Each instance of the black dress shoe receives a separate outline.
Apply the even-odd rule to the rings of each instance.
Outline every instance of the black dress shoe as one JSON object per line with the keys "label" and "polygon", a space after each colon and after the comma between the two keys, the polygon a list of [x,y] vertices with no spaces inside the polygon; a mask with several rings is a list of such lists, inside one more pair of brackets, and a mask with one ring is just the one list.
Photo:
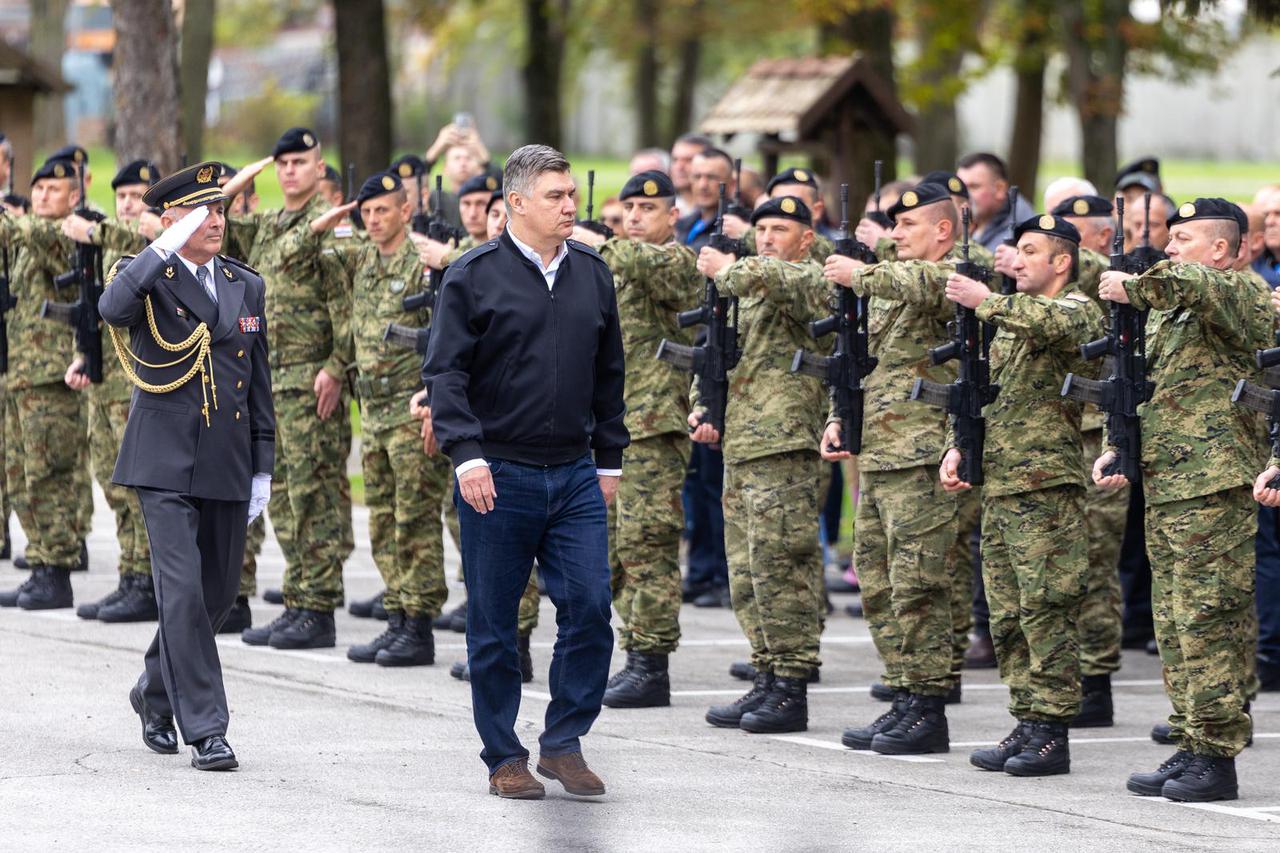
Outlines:
{"label": "black dress shoe", "polygon": [[178,750],[176,730],[172,718],[152,712],[147,706],[143,694],[136,683],[129,693],[130,704],[141,720],[142,724],[142,738],[145,745],[154,752],[161,754],[177,754]]}
{"label": "black dress shoe", "polygon": [[263,591],[262,599],[266,603],[280,605],[284,604],[284,599],[282,590],[270,588]]}
{"label": "black dress shoe", "polygon": [[272,632],[267,643],[270,647],[278,649],[305,649],[330,648],[336,646],[336,631],[333,612],[308,609],[299,609],[295,618],[288,624]]}
{"label": "black dress shoe", "polygon": [[18,607],[24,610],[47,610],[69,608],[73,606],[73,593],[69,575],[71,570],[64,567],[48,566],[37,566],[32,573],[33,585],[19,595],[17,601]]}
{"label": "black dress shoe", "polygon": [[231,770],[239,766],[235,755],[223,735],[215,735],[200,740],[192,744],[192,756],[191,763],[194,768],[205,771]]}
{"label": "black dress shoe", "polygon": [[98,619],[105,623],[128,623],[158,621],[158,608],[151,575],[132,574],[124,576],[123,581],[127,586],[125,593],[116,601],[100,608],[98,612]]}
{"label": "black dress shoe", "polygon": [[81,604],[76,611],[77,617],[88,620],[94,620],[98,618],[98,614],[101,608],[112,604],[121,598],[125,594],[128,574],[120,578],[117,588],[98,601]]}
{"label": "black dress shoe", "polygon": [[360,618],[373,618],[373,612],[375,605],[379,604],[383,601],[385,594],[385,589],[370,599],[362,600],[353,600],[348,607],[348,612],[353,616]]}
{"label": "black dress shoe", "polygon": [[252,613],[247,596],[238,596],[224,621],[217,631],[218,634],[240,634],[252,627]]}

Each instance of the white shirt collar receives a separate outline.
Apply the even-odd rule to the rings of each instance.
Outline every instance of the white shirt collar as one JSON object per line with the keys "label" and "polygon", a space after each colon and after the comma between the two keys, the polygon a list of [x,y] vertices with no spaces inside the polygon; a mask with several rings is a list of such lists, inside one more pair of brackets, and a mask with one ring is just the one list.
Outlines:
{"label": "white shirt collar", "polygon": [[567,241],[562,241],[556,254],[549,265],[545,266],[539,253],[518,239],[513,231],[509,226],[505,231],[520,253],[536,265],[543,276],[549,289],[553,286],[556,274],[561,264],[568,254]]}
{"label": "white shirt collar", "polygon": [[[199,265],[187,259],[178,253],[174,253],[177,258],[181,261],[191,274],[198,281],[197,269]],[[208,281],[212,284],[214,280],[213,276],[215,272],[214,258],[211,258],[208,262],[203,265],[208,272]]]}

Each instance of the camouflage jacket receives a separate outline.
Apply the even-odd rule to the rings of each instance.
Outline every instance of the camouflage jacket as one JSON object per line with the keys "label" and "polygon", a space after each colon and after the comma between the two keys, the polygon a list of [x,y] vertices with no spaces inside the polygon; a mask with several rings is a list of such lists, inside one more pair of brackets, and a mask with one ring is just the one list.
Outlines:
{"label": "camouflage jacket", "polygon": [[944,451],[946,416],[941,410],[909,399],[915,380],[922,377],[939,383],[952,382],[957,374],[953,362],[935,366],[929,359],[928,350],[947,341],[946,324],[955,317],[955,306],[944,298],[945,283],[961,256],[957,246],[941,261],[887,261],[857,270],[852,281],[854,292],[871,297],[868,324],[870,353],[880,361],[864,382],[864,420],[862,446],[859,465],[862,470],[897,470],[938,463]]}
{"label": "camouflage jacket", "polygon": [[614,237],[603,244],[599,250],[614,276],[626,367],[625,400],[627,426],[633,441],[673,432],[687,432],[688,400],[687,375],[655,357],[660,341],[664,339],[687,344],[692,342],[691,330],[680,329],[676,322],[676,313],[696,307],[702,297],[705,279],[696,269],[696,254],[686,246],[674,243],[658,245]]}
{"label": "camouflage jacket", "polygon": [[373,433],[413,421],[408,405],[409,397],[421,387],[420,373],[422,358],[418,353],[386,343],[382,339],[389,322],[418,328],[429,323],[430,308],[406,313],[401,304],[403,297],[419,291],[425,273],[413,243],[406,239],[390,257],[384,257],[376,245],[366,240],[357,251],[339,253],[352,293],[352,323],[355,361],[359,376],[356,385],[362,406],[362,422],[365,429]]}
{"label": "camouflage jacket", "polygon": [[[1053,299],[1025,294],[991,295],[976,308],[977,319],[993,324],[997,330],[990,349],[991,380],[1000,386],[997,398],[983,409],[987,422],[983,466],[985,478],[984,496],[1005,496],[1067,484],[1084,486],[1081,434],[1081,404],[1060,394],[1063,378],[1070,371],[1089,378],[1095,378],[1099,364],[1082,360],[1079,346],[1102,335],[1102,312],[1098,304],[1083,295],[1073,283]],[[956,445],[953,426],[948,426],[947,445]]]}
{"label": "camouflage jacket", "polygon": [[723,453],[726,464],[743,462],[785,452],[817,449],[823,424],[824,394],[821,383],[815,378],[790,373],[790,365],[797,348],[813,345],[807,331],[808,323],[825,315],[827,290],[820,266],[812,260],[792,263],[756,256],[739,260],[722,270],[715,280],[722,294],[738,296],[739,342],[744,354],[730,374]]}
{"label": "camouflage jacket", "polygon": [[[821,265],[834,250],[834,244],[831,240],[820,234],[815,229],[814,236],[809,253],[809,258]],[[749,228],[742,240],[753,257],[756,253],[756,241],[754,228]]]}
{"label": "camouflage jacket", "polygon": [[44,300],[59,302],[75,301],[79,296],[74,290],[60,291],[54,287],[53,277],[71,269],[74,244],[62,234],[59,220],[27,215],[19,217],[0,215],[0,245],[8,251],[10,260],[10,291],[17,304],[6,314],[9,364],[6,387],[10,391],[51,384],[62,385],[67,368],[74,356],[74,331],[64,323],[40,317]]}
{"label": "camouflage jacket", "polygon": [[1251,412],[1228,402],[1238,379],[1260,380],[1253,353],[1272,344],[1274,319],[1267,297],[1240,272],[1218,270],[1199,264],[1165,261],[1125,284],[1131,303],[1140,310],[1151,309],[1147,325],[1148,377],[1156,383],[1152,399],[1138,409],[1142,420],[1142,458],[1145,496],[1149,505],[1193,498],[1252,483],[1265,458],[1257,440],[1256,422]]}
{"label": "camouflage jacket", "polygon": [[[1110,268],[1110,261],[1108,257],[1087,248],[1080,248],[1076,284],[1079,291],[1098,304],[1102,312],[1105,327],[1110,304],[1100,300],[1098,293],[1101,273]],[[1103,429],[1104,415],[1094,403],[1084,405],[1081,429],[1086,433]],[[1103,375],[1103,368],[1099,365],[1099,375]],[[1093,460],[1085,460],[1091,468]]]}
{"label": "camouflage jacket", "polygon": [[[970,243],[970,261],[994,270],[994,254],[982,246],[976,243]],[[881,261],[897,261],[896,242],[888,238],[880,238],[873,248],[876,255]],[[963,259],[963,253],[958,243],[949,254],[948,258],[957,262]]]}
{"label": "camouflage jacket", "polygon": [[273,383],[275,390],[311,390],[318,367],[341,379],[352,360],[349,293],[342,278],[327,273],[321,255],[325,248],[335,248],[339,239],[330,233],[313,234],[309,222],[327,210],[327,202],[317,193],[298,211],[271,210],[253,213],[246,217],[229,219],[232,248],[247,255],[244,259],[267,282],[267,323]]}
{"label": "camouflage jacket", "polygon": [[[149,240],[138,232],[139,223],[135,221],[125,221],[112,217],[97,223],[91,236],[92,242],[103,249],[103,270],[109,272],[124,255],[136,255],[147,247]],[[130,400],[133,386],[124,372],[106,334],[104,326],[103,382],[99,385],[90,386],[89,392],[96,397],[100,395],[106,400]]]}
{"label": "camouflage jacket", "polygon": [[456,247],[447,254],[445,258],[445,265],[446,267],[455,262],[472,249],[479,245],[481,241],[477,241],[472,237],[468,235],[459,242]]}

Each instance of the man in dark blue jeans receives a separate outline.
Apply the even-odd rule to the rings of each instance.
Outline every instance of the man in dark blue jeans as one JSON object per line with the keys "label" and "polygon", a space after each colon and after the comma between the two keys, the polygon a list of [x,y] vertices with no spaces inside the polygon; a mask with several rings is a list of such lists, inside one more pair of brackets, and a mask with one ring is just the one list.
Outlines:
{"label": "man in dark blue jeans", "polygon": [[569,239],[576,217],[575,187],[565,157],[547,146],[527,145],[512,153],[503,175],[509,222],[504,233],[467,253],[450,267],[437,298],[423,373],[430,409],[423,428],[425,452],[441,447],[454,463],[463,562],[468,568],[467,644],[474,719],[481,738],[491,794],[514,799],[540,799],[545,787],[528,771],[528,754],[513,730],[522,696],[517,637],[518,604],[535,558],[557,612],[558,633],[550,671],[550,698],[536,770],[576,795],[603,795],[605,786],[583,759],[580,742],[600,711],[613,645],[606,506],[614,497],[629,436],[623,421],[624,358],[612,273],[595,251]]}

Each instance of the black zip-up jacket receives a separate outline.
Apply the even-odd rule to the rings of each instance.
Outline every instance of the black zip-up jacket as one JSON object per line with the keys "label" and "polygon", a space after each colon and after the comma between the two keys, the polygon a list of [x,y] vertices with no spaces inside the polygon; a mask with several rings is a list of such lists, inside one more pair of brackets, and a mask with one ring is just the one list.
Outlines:
{"label": "black zip-up jacket", "polygon": [[536,265],[522,255],[505,231],[500,237],[473,249],[449,267],[438,294],[423,372],[436,439],[455,465],[477,458],[498,459],[533,465],[556,465],[574,461],[592,448],[598,469],[619,469],[629,435],[624,423],[624,356],[612,273],[596,251],[571,239],[550,291]]}

